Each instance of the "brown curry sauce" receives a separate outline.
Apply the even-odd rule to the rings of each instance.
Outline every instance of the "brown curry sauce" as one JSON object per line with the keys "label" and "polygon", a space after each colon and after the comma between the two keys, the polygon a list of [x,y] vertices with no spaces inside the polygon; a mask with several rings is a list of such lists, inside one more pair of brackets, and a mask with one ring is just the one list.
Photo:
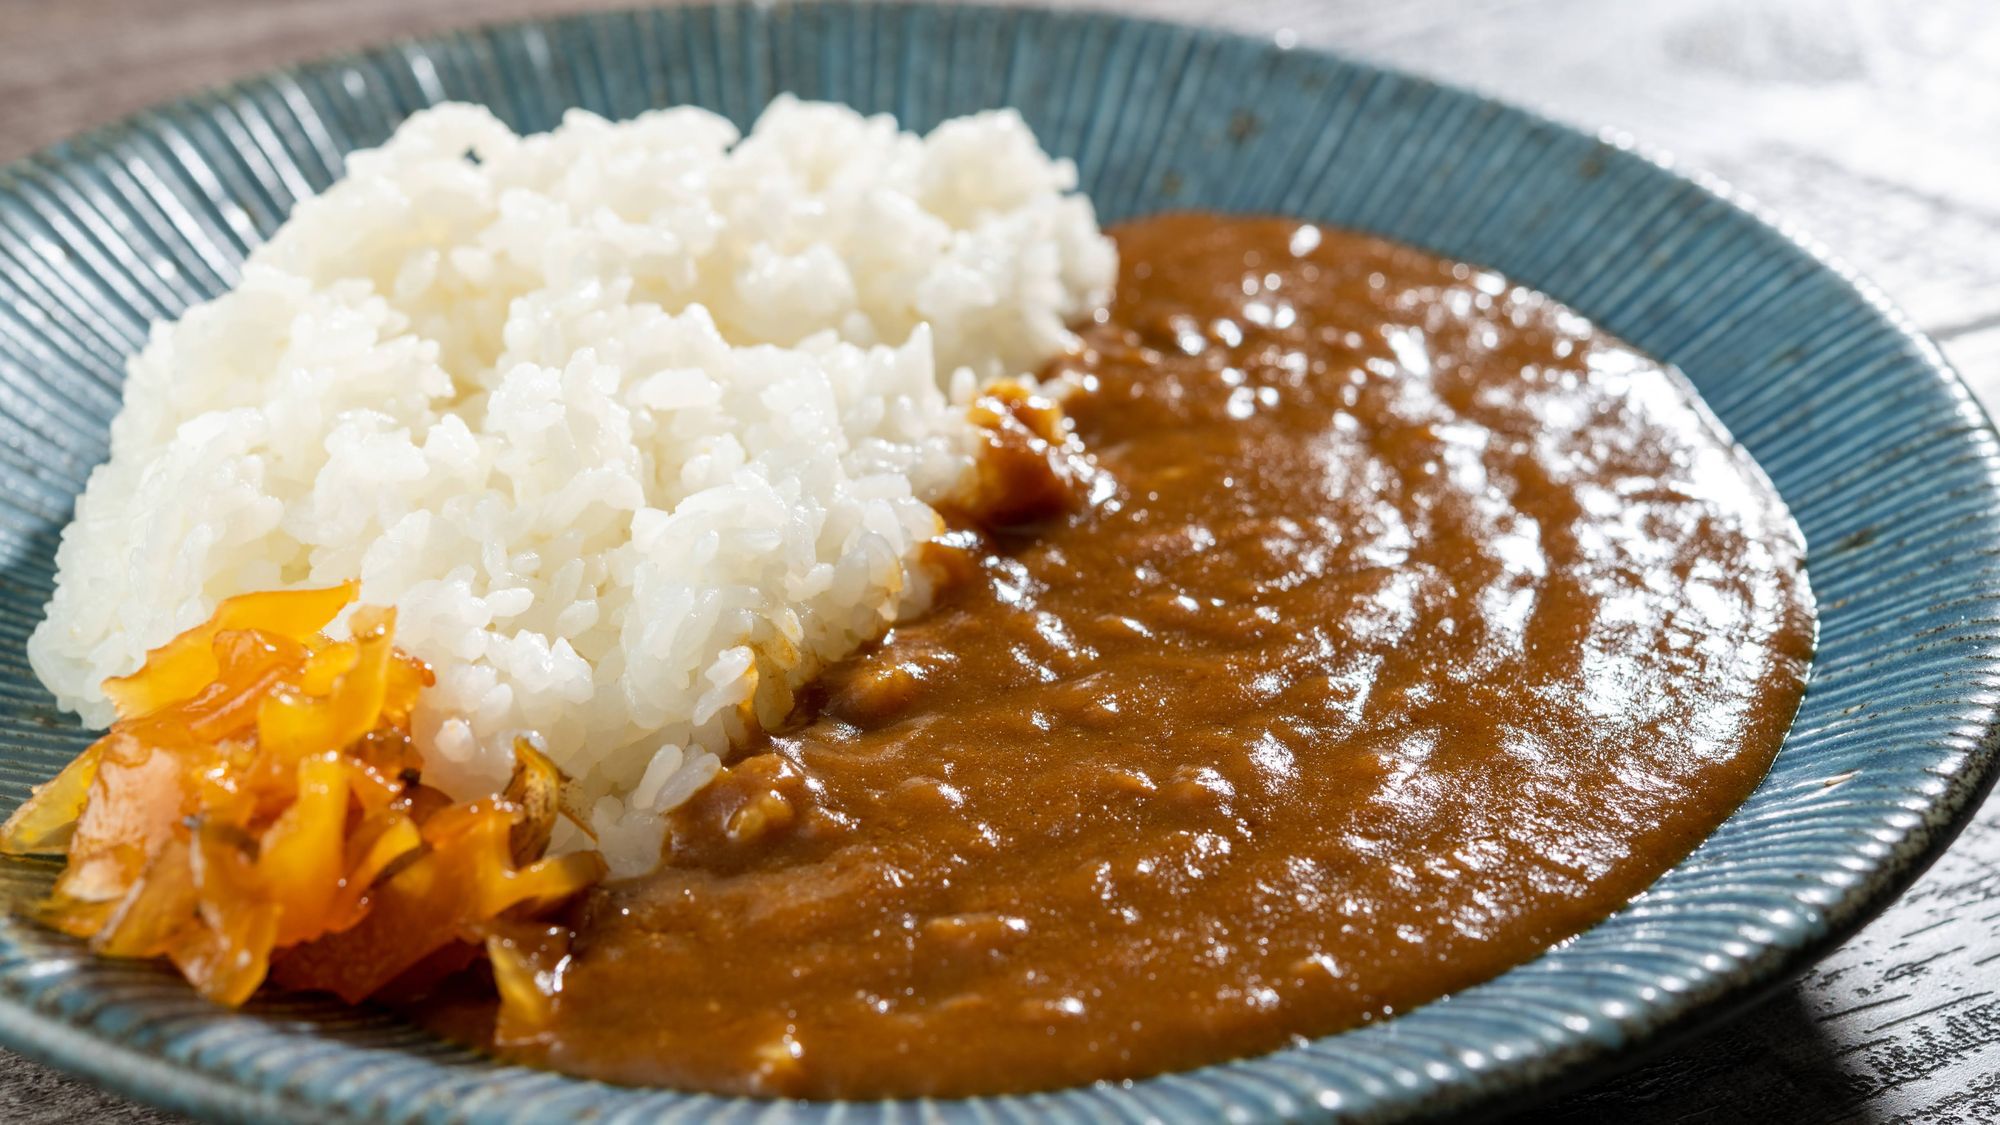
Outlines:
{"label": "brown curry sauce", "polygon": [[1685,855],[1747,796],[1771,762],[1802,696],[1815,627],[1800,538],[1776,493],[1674,375],[1550,300],[1487,272],[1373,239],[1284,221],[1178,214],[1115,230],[1124,265],[1115,303],[1051,375],[1074,380],[1069,444],[1025,403],[997,423],[1059,440],[997,440],[988,467],[1022,502],[944,540],[938,561],[960,573],[931,612],[829,672],[795,728],[770,737],[675,814],[662,871],[595,891],[579,908],[546,1032],[508,1050],[565,1071],[616,1081],[728,1092],[844,1097],[1025,1091],[1188,1068],[1377,1020],[1501,972],[1607,915]]}

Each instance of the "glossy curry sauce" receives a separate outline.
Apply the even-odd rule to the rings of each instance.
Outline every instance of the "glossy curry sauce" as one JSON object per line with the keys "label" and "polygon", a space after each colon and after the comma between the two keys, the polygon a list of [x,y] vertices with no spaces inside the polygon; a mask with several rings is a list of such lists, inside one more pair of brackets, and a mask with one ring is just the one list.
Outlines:
{"label": "glossy curry sauce", "polygon": [[563,1070],[629,1083],[811,1097],[1016,1092],[1193,1067],[1385,1017],[1523,962],[1610,912],[1683,856],[1743,799],[1766,770],[1800,701],[1815,629],[1798,534],[1766,480],[1669,373],[1552,301],[1485,272],[1381,241],[1280,221],[1175,214],[1117,230],[1124,265],[1115,305],[1060,371],[1082,383],[1065,404],[1083,451],[1015,443],[988,467],[1023,500],[990,533],[955,532],[939,558],[962,573],[935,610],[829,674],[802,724],[757,748],[675,816],[664,871],[596,892],[581,909],[546,1033],[515,1048]]}

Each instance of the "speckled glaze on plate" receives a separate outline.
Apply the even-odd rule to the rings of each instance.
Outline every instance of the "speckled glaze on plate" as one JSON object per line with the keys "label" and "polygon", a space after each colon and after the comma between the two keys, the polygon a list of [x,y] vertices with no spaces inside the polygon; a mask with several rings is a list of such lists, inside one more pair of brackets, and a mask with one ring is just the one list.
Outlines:
{"label": "speckled glaze on plate", "polygon": [[[1951,838],[1991,781],[2000,686],[2000,442],[1941,356],[1866,284],[1711,184],[1686,179],[1615,138],[1593,138],[1474,95],[1327,55],[1191,28],[1106,16],[937,5],[762,3],[583,16],[427,39],[293,69],[141,115],[0,170],[0,812],[90,740],[33,681],[21,649],[51,588],[51,554],[74,497],[104,450],[125,360],[149,325],[222,290],[299,197],[332,181],[347,150],[380,142],[413,109],[448,98],[484,102],[519,129],[546,129],[571,105],[618,117],[665,104],[704,104],[745,125],[780,90],[895,113],[911,129],[994,104],[1018,106],[1049,149],[1074,158],[1104,221],[1175,207],[1282,213],[1357,228],[1493,267],[1568,302],[1632,343],[1681,367],[1772,478],[1807,533],[1822,642],[1805,705],[1768,779],[1713,837],[1624,911],[1531,964],[1390,1021],[1265,1056],[1153,1079],[1028,1096],[931,1102],[779,1103],[623,1089],[492,1063],[369,1010],[274,998],[232,1014],[207,1005],[158,968],[92,961],[78,946],[12,918],[0,922],[0,1043],[156,1103],[218,1120],[489,1122],[688,1119],[774,1122],[1392,1119],[1520,1103],[1714,1017],[1794,973],[1881,907]],[[0,895],[35,894],[54,868],[15,860],[0,865]]]}

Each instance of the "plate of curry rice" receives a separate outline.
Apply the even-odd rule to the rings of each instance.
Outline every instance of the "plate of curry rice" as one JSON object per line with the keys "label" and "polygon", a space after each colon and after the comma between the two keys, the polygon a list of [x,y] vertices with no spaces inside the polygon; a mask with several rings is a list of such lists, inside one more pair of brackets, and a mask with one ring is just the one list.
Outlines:
{"label": "plate of curry rice", "polygon": [[1474,94],[1328,54],[1186,26],[1096,14],[922,3],[717,4],[562,17],[415,40],[280,71],[138,115],[0,169],[0,1044],[148,1102],[219,1121],[1396,1120],[1524,1107],[1724,1016],[1789,979],[1883,908],[1948,843],[1992,781],[2000,659],[2000,443],[1942,356],[1865,281],[1731,191],[1612,136],[1590,136]]}

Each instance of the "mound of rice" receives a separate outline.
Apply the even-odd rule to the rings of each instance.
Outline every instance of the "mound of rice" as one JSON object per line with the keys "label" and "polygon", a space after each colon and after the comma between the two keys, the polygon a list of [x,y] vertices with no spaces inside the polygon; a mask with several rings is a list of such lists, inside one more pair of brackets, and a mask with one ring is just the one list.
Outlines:
{"label": "mound of rice", "polygon": [[785,714],[795,687],[926,602],[915,549],[940,526],[931,504],[964,482],[972,446],[961,403],[978,381],[1028,373],[1072,342],[1064,324],[1104,299],[1116,263],[1067,162],[1050,160],[1011,111],[958,119],[921,138],[844,108],[779,100],[747,137],[706,111],[674,108],[616,124],[577,111],[552,133],[521,138],[480,107],[445,105],[412,117],[383,148],[350,156],[347,178],[297,212],[247,263],[237,289],[157,328],[131,368],[109,462],[94,473],[60,545],[58,589],[28,647],[34,670],[63,703],[97,725],[111,717],[98,685],[238,592],[362,579],[364,601],[399,607],[398,640],[438,672],[417,724],[429,778],[462,797],[504,784],[516,735],[532,734],[579,784],[615,872],[644,871],[657,857],[661,816],[711,777],[732,740]]}

